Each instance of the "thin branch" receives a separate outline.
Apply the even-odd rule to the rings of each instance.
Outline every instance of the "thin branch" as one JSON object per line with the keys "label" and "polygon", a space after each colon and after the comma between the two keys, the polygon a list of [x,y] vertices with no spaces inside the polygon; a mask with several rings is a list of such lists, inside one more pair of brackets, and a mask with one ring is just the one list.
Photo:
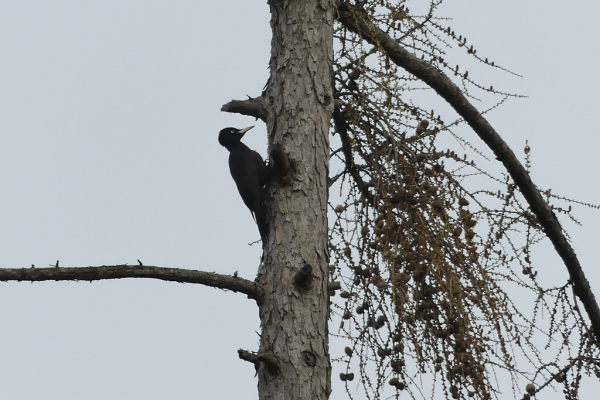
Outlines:
{"label": "thin branch", "polygon": [[478,110],[469,102],[460,89],[445,74],[408,51],[395,40],[372,23],[368,15],[359,8],[342,1],[338,1],[338,21],[351,31],[357,33],[365,40],[387,54],[391,61],[427,84],[451,105],[460,116],[464,119],[495,154],[497,159],[502,162],[512,178],[517,185],[568,269],[575,292],[583,304],[596,334],[596,338],[600,341],[600,309],[575,253],[563,233],[560,223],[533,183],[528,173],[510,148]]}
{"label": "thin branch", "polygon": [[374,204],[374,200],[373,196],[369,191],[367,186],[360,175],[360,174],[354,163],[352,145],[351,146],[348,130],[349,126],[344,113],[340,108],[335,108],[333,114],[333,119],[336,131],[340,136],[342,144],[342,151],[344,155],[344,159],[347,170],[355,181],[358,188],[367,201],[372,205]]}
{"label": "thin branch", "polygon": [[221,111],[225,112],[236,113],[251,116],[266,122],[267,115],[266,111],[262,105],[262,97],[257,97],[255,98],[249,98],[246,100],[233,100],[229,102],[222,106]]}
{"label": "thin branch", "polygon": [[89,281],[128,278],[150,278],[174,282],[199,284],[246,294],[250,298],[261,304],[264,294],[262,289],[256,282],[234,276],[223,275],[212,272],[140,265],[133,266],[129,265],[114,265],[116,266],[78,267],[24,268],[20,269],[0,268],[0,281],[45,281],[49,280],[58,281]]}

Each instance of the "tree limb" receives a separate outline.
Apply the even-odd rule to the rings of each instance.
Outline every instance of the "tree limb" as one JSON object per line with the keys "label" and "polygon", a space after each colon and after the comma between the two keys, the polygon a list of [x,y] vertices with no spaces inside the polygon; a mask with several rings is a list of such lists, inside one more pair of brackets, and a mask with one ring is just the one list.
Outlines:
{"label": "tree limb", "polygon": [[256,300],[259,305],[262,301],[264,291],[256,282],[234,276],[223,275],[212,272],[140,265],[133,266],[129,265],[114,265],[116,266],[78,267],[24,268],[20,269],[6,268],[0,268],[0,281],[45,281],[49,280],[60,281],[89,281],[128,278],[151,278],[168,281],[199,284],[246,294],[250,298]]}
{"label": "tree limb", "polygon": [[246,100],[233,100],[229,102],[222,106],[221,111],[251,116],[266,122],[267,115],[266,111],[262,105],[262,97],[257,97],[255,98],[250,98]]}
{"label": "tree limb", "polygon": [[568,269],[575,292],[583,304],[593,327],[596,337],[600,342],[600,309],[574,251],[564,235],[559,221],[534,184],[526,170],[506,143],[475,107],[469,102],[460,89],[443,73],[425,61],[418,58],[404,48],[395,40],[372,23],[368,15],[359,8],[343,1],[337,1],[338,21],[351,31],[356,33],[368,42],[387,54],[394,63],[420,79],[432,88],[453,107],[458,114],[464,119],[495,154],[497,159],[502,162],[528,203],[530,207]]}

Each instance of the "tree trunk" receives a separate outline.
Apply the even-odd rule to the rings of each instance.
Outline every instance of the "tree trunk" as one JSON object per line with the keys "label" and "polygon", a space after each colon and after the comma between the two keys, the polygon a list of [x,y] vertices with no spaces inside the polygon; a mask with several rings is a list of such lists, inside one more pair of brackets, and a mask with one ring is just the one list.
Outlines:
{"label": "tree trunk", "polygon": [[269,358],[273,363],[261,362],[258,371],[260,399],[327,399],[331,390],[331,370],[328,346],[328,247],[327,219],[329,142],[328,137],[330,119],[332,114],[333,8],[333,0],[271,0],[272,51],[270,63],[271,74],[262,105],[267,112],[267,129],[269,133],[269,148],[279,144],[290,160],[294,176],[289,184],[273,184],[270,189],[270,220],[272,224],[257,279],[265,290],[265,296],[260,308],[262,330],[259,357]]}

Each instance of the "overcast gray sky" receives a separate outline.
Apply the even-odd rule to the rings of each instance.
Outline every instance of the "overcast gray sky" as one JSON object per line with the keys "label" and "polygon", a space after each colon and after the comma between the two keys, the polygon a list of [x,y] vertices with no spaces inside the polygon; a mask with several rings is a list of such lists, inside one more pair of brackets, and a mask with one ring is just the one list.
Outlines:
{"label": "overcast gray sky", "polygon": [[[246,144],[265,155],[266,139],[263,125],[249,118],[218,112],[226,101],[258,95],[267,80],[270,39],[269,14],[266,2],[233,1],[81,0],[1,0],[0,15],[0,267],[48,266],[59,260],[62,266],[107,265],[142,261],[146,264],[234,273],[253,280],[260,255],[260,245],[248,246],[259,235],[229,176],[226,151],[217,142],[218,131],[225,126],[258,126],[247,135]],[[0,398],[14,400],[257,398],[253,366],[237,359],[237,348],[257,350],[259,325],[256,306],[243,296],[199,286],[144,280],[123,280],[88,283],[1,283],[0,292]],[[599,179],[596,171],[599,145],[596,116],[600,106],[597,70],[600,3],[592,0],[573,2],[546,0],[516,1],[448,0],[441,13],[456,20],[451,24],[489,57],[523,76],[522,80],[509,75],[494,75],[493,86],[528,95],[527,99],[513,100],[489,116],[489,120],[519,155],[527,138],[532,148],[534,182],[558,194],[588,202],[600,203]],[[597,249],[600,232],[600,212],[577,207],[575,214],[584,224],[582,228],[564,221],[592,287],[600,297]],[[548,246],[538,260],[539,273],[566,277],[563,266]],[[346,398],[336,385],[331,399]],[[464,129],[471,142],[483,146],[474,134]],[[587,392],[594,399],[599,389],[598,383]]]}

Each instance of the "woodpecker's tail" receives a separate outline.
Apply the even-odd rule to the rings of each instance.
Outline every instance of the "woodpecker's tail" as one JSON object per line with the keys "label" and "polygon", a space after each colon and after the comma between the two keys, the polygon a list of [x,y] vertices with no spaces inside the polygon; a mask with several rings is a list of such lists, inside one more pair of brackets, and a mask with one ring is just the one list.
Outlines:
{"label": "woodpecker's tail", "polygon": [[269,234],[269,226],[267,218],[267,214],[265,208],[261,205],[255,211],[255,217],[261,238],[264,247]]}

